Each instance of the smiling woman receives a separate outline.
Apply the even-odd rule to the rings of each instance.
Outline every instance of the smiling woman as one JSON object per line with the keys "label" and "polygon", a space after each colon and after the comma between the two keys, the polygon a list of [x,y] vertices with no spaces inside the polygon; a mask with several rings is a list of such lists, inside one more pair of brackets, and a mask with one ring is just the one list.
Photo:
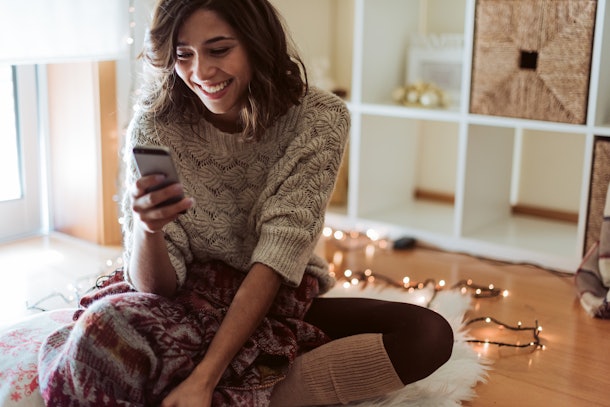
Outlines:
{"label": "smiling woman", "polygon": [[0,65],[0,116],[3,120],[0,120],[0,171],[3,175],[0,179],[0,202],[11,200],[18,199],[22,196],[22,186],[20,166],[20,158],[18,146],[18,137],[16,125],[16,111],[13,68],[9,65]]}

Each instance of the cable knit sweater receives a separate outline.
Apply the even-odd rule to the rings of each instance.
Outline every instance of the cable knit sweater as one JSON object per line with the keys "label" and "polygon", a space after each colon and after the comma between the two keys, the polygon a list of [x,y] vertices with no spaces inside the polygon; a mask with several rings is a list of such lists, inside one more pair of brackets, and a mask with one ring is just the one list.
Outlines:
{"label": "cable knit sweater", "polygon": [[[312,253],[323,227],[325,210],[333,189],[349,132],[349,114],[343,102],[335,96],[312,87],[298,106],[294,106],[271,127],[259,142],[245,142],[236,134],[224,133],[203,119],[197,126],[177,123],[165,124],[145,114],[137,114],[131,122],[125,152],[127,185],[132,185],[137,175],[130,150],[135,145],[165,145],[172,151],[186,195],[196,198],[196,206],[164,228],[170,259],[176,271],[179,287],[184,283],[191,263],[217,259],[245,272],[256,262],[269,266],[282,276],[286,284],[297,287],[305,271],[314,274],[320,282],[321,292],[325,292],[333,283],[324,260]],[[129,264],[132,241],[133,218],[127,193],[123,203],[125,250],[125,264]]]}

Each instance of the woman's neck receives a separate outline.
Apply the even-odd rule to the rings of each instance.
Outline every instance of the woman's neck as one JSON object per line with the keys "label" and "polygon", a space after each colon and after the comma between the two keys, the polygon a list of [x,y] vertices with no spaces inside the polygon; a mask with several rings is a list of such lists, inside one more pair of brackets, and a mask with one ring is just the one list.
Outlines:
{"label": "woman's neck", "polygon": [[230,116],[226,115],[218,115],[206,110],[205,115],[204,114],[206,120],[215,127],[223,132],[228,133],[241,133],[243,130],[243,126],[239,117],[234,115]]}

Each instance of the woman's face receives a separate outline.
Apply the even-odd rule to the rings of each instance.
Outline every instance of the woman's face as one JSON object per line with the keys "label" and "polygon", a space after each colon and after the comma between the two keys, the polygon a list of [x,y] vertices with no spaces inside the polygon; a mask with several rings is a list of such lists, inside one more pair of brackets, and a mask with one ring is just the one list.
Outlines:
{"label": "woman's face", "polygon": [[222,129],[234,129],[237,123],[240,111],[243,106],[249,84],[251,80],[252,74],[246,51],[231,26],[220,18],[218,14],[209,10],[201,9],[194,12],[184,23],[178,32],[176,72],[183,81],[199,98],[212,114],[208,119],[215,125]]}

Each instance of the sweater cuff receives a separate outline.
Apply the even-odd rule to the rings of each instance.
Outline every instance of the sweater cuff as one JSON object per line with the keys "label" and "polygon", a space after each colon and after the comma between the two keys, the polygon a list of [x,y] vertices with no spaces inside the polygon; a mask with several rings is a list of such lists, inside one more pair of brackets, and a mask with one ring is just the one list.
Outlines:
{"label": "sweater cuff", "polygon": [[301,282],[303,276],[312,251],[308,233],[304,231],[296,236],[293,229],[289,237],[281,233],[277,233],[277,230],[270,230],[265,233],[264,231],[253,253],[250,266],[255,263],[261,263],[270,267],[283,277],[286,283],[291,286],[298,286]]}

